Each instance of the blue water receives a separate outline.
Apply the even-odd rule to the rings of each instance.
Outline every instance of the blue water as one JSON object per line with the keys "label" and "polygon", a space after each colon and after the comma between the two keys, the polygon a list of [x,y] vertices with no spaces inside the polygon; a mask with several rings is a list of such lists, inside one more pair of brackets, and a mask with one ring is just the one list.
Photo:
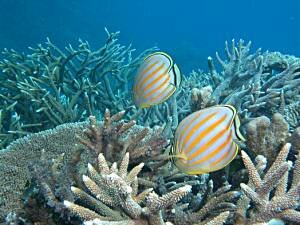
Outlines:
{"label": "blue water", "polygon": [[111,31],[121,30],[121,42],[125,44],[130,43],[139,51],[156,45],[163,50],[172,54],[184,73],[188,73],[193,69],[197,68],[206,69],[206,57],[224,49],[224,41],[241,38],[247,41],[251,40],[254,48],[261,47],[265,50],[279,51],[300,56],[300,0],[214,0],[189,0],[183,1],[175,0],[171,1],[155,0],[150,1],[142,0],[68,0],[0,0],[0,50],[5,47],[27,52],[27,46],[32,46],[45,41],[46,37],[50,37],[54,43],[61,47],[69,43],[75,44],[79,37],[88,40],[93,47],[99,46],[105,39],[104,26]]}

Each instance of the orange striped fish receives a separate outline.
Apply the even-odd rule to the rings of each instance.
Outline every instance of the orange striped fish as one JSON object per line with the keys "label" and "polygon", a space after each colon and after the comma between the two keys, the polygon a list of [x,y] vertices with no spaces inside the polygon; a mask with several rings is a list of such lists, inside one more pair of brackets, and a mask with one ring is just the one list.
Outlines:
{"label": "orange striped fish", "polygon": [[239,130],[240,124],[235,108],[230,105],[224,105],[222,106],[215,106],[198,111],[193,113],[181,121],[176,130],[173,145],[171,151],[171,159],[180,170],[188,174],[200,174],[215,171],[223,168],[234,159],[238,151],[238,146],[235,141],[236,140],[246,141]]}
{"label": "orange striped fish", "polygon": [[144,108],[159,104],[167,100],[175,91],[180,84],[181,80],[181,76],[180,71],[177,65],[173,61],[171,57],[167,54],[163,52],[157,52],[147,56],[144,60],[139,69],[135,78],[133,88],[134,101],[136,105],[141,108]]}

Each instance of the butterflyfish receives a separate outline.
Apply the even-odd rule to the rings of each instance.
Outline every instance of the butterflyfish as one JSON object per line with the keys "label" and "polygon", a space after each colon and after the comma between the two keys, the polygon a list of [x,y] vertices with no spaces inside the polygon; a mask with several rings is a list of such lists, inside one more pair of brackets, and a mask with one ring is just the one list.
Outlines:
{"label": "butterflyfish", "polygon": [[144,108],[156,105],[161,103],[165,101],[170,98],[179,86],[181,81],[181,74],[178,66],[174,63],[172,58],[167,54],[163,52],[155,52],[155,53],[148,55],[143,61],[139,68],[133,84],[133,95],[134,101],[137,107]]}
{"label": "butterflyfish", "polygon": [[235,108],[230,105],[220,105],[207,108],[193,113],[182,120],[175,131],[174,140],[170,154],[171,159],[178,169],[187,174],[202,174],[222,169],[234,159],[238,151],[238,146],[237,141],[246,141],[239,130],[240,122]]}

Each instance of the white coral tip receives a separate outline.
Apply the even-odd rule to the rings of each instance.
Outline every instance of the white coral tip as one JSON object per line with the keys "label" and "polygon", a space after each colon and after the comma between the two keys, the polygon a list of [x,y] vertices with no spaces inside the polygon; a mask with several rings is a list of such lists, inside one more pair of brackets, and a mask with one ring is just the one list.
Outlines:
{"label": "white coral tip", "polygon": [[192,186],[190,185],[186,185],[182,187],[183,190],[187,192],[190,192],[192,188]]}
{"label": "white coral tip", "polygon": [[79,191],[79,188],[72,186],[71,187],[71,191],[74,193]]}
{"label": "white coral tip", "polygon": [[89,162],[88,164],[88,169],[90,172],[94,170],[94,168]]}
{"label": "white coral tip", "polygon": [[66,200],[65,199],[63,203],[66,207],[70,207],[72,203]]}
{"label": "white coral tip", "polygon": [[82,178],[84,182],[91,180],[90,179],[88,176],[84,175],[83,174]]}

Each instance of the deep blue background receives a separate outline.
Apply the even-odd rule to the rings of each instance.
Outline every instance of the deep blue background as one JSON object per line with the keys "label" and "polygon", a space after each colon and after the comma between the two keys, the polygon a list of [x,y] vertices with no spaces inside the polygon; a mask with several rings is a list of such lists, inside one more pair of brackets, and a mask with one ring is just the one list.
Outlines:
{"label": "deep blue background", "polygon": [[300,56],[300,0],[184,0],[164,0],[76,0],[0,0],[0,50],[5,47],[23,51],[27,51],[27,47],[43,42],[47,36],[51,38],[53,42],[60,46],[64,46],[68,43],[76,43],[79,37],[88,40],[92,46],[97,47],[105,41],[105,33],[103,27],[105,26],[111,31],[121,30],[121,42],[125,44],[132,43],[135,48],[140,51],[155,45],[172,54],[184,72],[188,73],[192,68],[200,68],[206,70],[206,58],[210,55],[214,55],[216,51],[223,51],[225,40],[238,39],[251,40],[254,48],[261,47],[265,50],[279,51]]}

